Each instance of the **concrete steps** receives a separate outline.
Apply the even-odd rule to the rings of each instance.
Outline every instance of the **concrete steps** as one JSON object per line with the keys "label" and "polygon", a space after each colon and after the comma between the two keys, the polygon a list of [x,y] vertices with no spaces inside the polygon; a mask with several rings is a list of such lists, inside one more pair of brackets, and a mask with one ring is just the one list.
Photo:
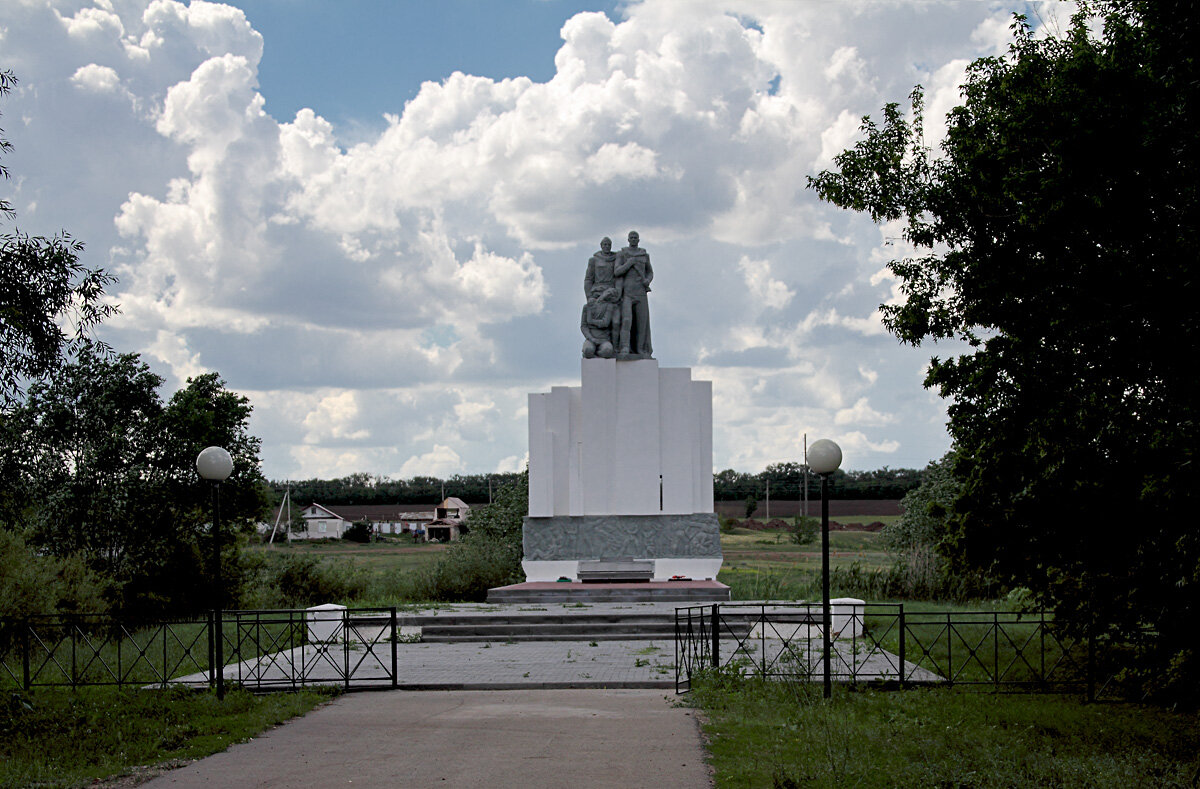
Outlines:
{"label": "concrete steps", "polygon": [[[675,630],[675,617],[672,611],[657,613],[595,613],[536,612],[499,614],[405,615],[397,620],[405,628],[420,628],[422,642],[440,643],[455,642],[580,641],[673,640]],[[749,623],[743,630],[749,632]]]}
{"label": "concrete steps", "polygon": [[729,589],[726,585],[712,581],[679,581],[681,582],[579,583],[528,582],[489,590],[487,599],[488,603],[502,604],[605,603],[663,602],[695,605],[696,604],[729,601]]}

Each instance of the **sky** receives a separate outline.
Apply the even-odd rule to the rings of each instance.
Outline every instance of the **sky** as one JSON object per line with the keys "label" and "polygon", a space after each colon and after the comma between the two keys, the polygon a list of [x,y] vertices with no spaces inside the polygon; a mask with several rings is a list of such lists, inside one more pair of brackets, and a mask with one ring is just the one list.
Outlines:
{"label": "sky", "polygon": [[584,271],[604,235],[619,249],[636,228],[655,268],[650,317],[658,362],[713,382],[714,468],[756,472],[773,463],[802,460],[803,436],[837,440],[847,469],[922,467],[948,450],[945,401],[921,386],[929,358],[961,352],[955,345],[903,346],[881,326],[879,306],[901,298],[886,261],[906,254],[900,228],[822,204],[805,183],[856,140],[861,119],[925,86],[929,143],[935,145],[971,59],[1005,53],[1013,11],[1026,13],[1042,32],[1060,30],[1071,6],[1051,3],[672,0],[594,3],[572,0],[398,2],[270,0],[218,3],[159,0],[0,0],[0,68],[12,69],[20,83],[0,106],[12,177],[0,190],[17,211],[16,228],[43,236],[65,229],[87,244],[83,262],[118,276],[108,295],[121,309],[99,334],[121,352],[137,352],[165,381],[164,398],[198,374],[215,371],[255,407],[249,429],[262,439],[263,472],[270,479],[334,478],[358,472],[401,478],[520,470],[527,460],[527,394],[579,383]]}

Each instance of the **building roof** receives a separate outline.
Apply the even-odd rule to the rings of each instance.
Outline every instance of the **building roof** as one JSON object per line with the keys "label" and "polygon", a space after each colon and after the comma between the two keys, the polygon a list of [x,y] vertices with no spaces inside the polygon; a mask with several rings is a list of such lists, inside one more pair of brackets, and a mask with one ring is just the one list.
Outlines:
{"label": "building roof", "polygon": [[[425,505],[323,505],[317,502],[302,507],[296,506],[296,510],[302,513],[310,507],[316,507],[328,514],[328,517],[337,518],[350,522],[365,520],[372,522],[387,522],[431,520],[436,516],[433,509],[417,508]],[[277,509],[275,515],[279,515]]]}

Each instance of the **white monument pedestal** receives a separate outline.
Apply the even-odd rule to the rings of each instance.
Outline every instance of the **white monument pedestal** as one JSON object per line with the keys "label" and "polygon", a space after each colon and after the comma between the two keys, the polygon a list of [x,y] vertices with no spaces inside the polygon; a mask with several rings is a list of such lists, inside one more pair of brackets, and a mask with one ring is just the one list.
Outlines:
{"label": "white monument pedestal", "polygon": [[690,368],[660,368],[654,359],[622,360],[594,358],[582,360],[581,387],[559,387],[529,396],[529,514],[524,523],[524,568],[528,581],[587,580],[590,571],[600,581],[616,562],[627,569],[633,562],[657,582],[680,576],[697,580],[715,579],[722,562],[718,521],[713,509],[712,456],[712,382],[692,380]]}

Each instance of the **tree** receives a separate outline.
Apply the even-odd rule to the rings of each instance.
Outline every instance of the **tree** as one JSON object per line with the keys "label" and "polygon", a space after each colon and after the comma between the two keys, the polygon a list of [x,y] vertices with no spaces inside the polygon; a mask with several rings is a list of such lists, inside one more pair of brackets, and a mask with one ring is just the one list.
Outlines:
{"label": "tree", "polygon": [[886,549],[896,557],[899,574],[909,594],[923,597],[945,587],[945,549],[942,544],[950,535],[950,520],[953,509],[960,496],[961,486],[953,471],[956,454],[952,449],[939,461],[931,462],[925,471],[921,485],[904,496],[901,504],[903,512],[899,519],[884,528],[882,535]]}
{"label": "tree", "polygon": [[[258,440],[246,434],[250,408],[245,398],[226,391],[218,375],[210,374],[193,379],[164,406],[157,392],[163,382],[134,353],[114,356],[85,343],[75,358],[29,388],[26,401],[6,419],[9,435],[0,452],[7,473],[3,485],[24,502],[22,511],[8,513],[8,527],[24,529],[35,547],[50,555],[83,557],[91,567],[113,582],[117,606],[128,612],[144,613],[209,607],[212,601],[207,591],[213,568],[207,566],[211,516],[208,489],[198,481],[194,463],[200,449],[213,443],[227,447],[236,461],[234,473],[222,486],[222,531],[242,529],[260,515],[265,498],[258,463]],[[227,582],[225,603],[236,601],[245,570],[235,543],[230,541],[224,550],[222,576]]]}
{"label": "tree", "polygon": [[469,532],[460,541],[449,546],[425,577],[422,595],[428,599],[454,601],[460,600],[485,601],[488,589],[519,582],[524,578],[521,561],[523,554],[522,535],[524,517],[528,514],[528,473],[526,469],[515,481],[500,488],[491,504],[471,509],[466,522]]}
{"label": "tree", "polygon": [[[881,221],[899,221],[917,255],[890,263],[905,298],[883,308],[887,327],[906,344],[957,338],[968,352],[932,362],[925,383],[949,399],[949,429],[960,453],[952,469],[962,485],[944,545],[954,567],[986,569],[1029,587],[1070,626],[1132,636],[1147,624],[1155,629],[1161,666],[1170,663],[1195,693],[1191,623],[1200,606],[1200,535],[1192,526],[1200,484],[1200,380],[1193,360],[1200,355],[1198,206],[1197,69],[1200,21],[1191,3],[1134,0],[1087,5],[1061,38],[1036,38],[1023,17],[1016,17],[1009,54],[972,63],[937,156],[924,144],[921,89],[913,91],[908,119],[894,103],[884,108],[882,126],[864,118],[862,141],[835,158],[836,168],[808,181],[821,198]],[[1103,22],[1102,34],[1088,32],[1091,21]]]}
{"label": "tree", "polygon": [[[84,246],[64,231],[50,238],[33,236],[15,230],[0,234],[0,404],[0,411],[9,410],[20,401],[28,382],[38,380],[50,373],[87,341],[90,330],[116,311],[116,307],[102,300],[104,288],[115,280],[101,268],[89,269],[78,260]],[[11,71],[0,70],[0,97],[7,96],[17,81]],[[10,219],[16,215],[9,202],[0,199],[0,216]],[[12,149],[0,128],[0,155]],[[0,178],[9,179],[9,170],[0,162]]]}
{"label": "tree", "polygon": [[747,495],[746,499],[744,501],[744,509],[746,519],[750,519],[758,507],[758,500],[755,495],[752,493]]}

